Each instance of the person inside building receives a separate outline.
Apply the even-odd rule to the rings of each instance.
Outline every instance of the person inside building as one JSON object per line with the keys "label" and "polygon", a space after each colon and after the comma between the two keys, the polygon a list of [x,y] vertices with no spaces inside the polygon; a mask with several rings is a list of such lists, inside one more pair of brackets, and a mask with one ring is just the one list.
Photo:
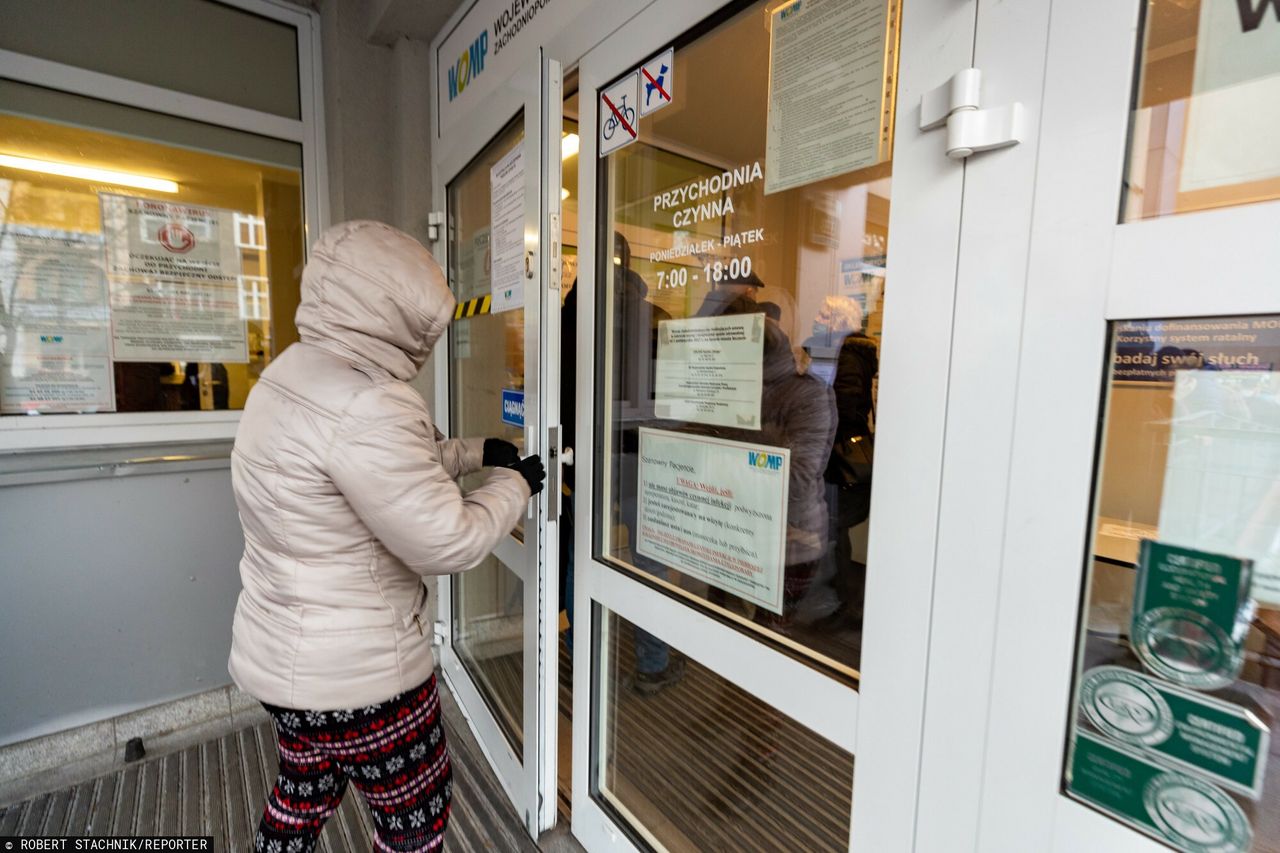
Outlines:
{"label": "person inside building", "polygon": [[873,383],[878,371],[878,354],[875,342],[864,334],[864,313],[858,302],[841,294],[826,297],[814,321],[813,332],[803,345],[811,359],[810,372],[832,385],[837,410],[837,428],[824,475],[830,512],[830,536],[833,541],[831,582],[839,605],[823,622],[825,627],[861,626],[866,566],[854,560],[850,532],[869,518],[871,501]]}
{"label": "person inside building", "polygon": [[[653,416],[653,377],[656,361],[658,325],[671,315],[648,300],[648,286],[632,267],[630,244],[622,234],[614,232],[614,331],[621,336],[618,346],[621,356],[614,376],[621,396],[640,416],[629,418],[619,437],[618,491],[622,525],[628,532],[631,543],[635,541],[638,427]],[[654,695],[679,680],[684,672],[684,659],[671,654],[669,646],[651,633],[635,627],[636,672],[630,686],[641,695]],[[561,417],[564,448],[574,447],[576,371],[576,329],[578,285],[575,280],[562,308]],[[564,635],[571,651],[573,638],[573,577],[574,573],[572,469],[566,466],[564,477],[567,490],[561,524],[561,600],[569,625]],[[665,580],[667,567],[633,551],[632,562],[643,571]]]}
{"label": "person inside building", "polygon": [[[384,224],[364,221],[336,225],[321,236],[303,273],[301,302],[295,318],[301,339],[267,367],[248,398],[232,455],[232,481],[246,544],[240,570],[243,587],[235,612],[229,670],[237,686],[263,703],[277,727],[280,769],[255,838],[257,850],[312,850],[326,820],[335,812],[350,782],[369,803],[379,850],[439,850],[448,821],[452,784],[431,649],[424,576],[461,572],[475,566],[511,531],[545,478],[539,457],[520,459],[514,445],[495,439],[444,439],[422,398],[410,385],[453,315],[455,303],[442,270],[427,250],[413,238]],[[463,495],[455,479],[485,467],[493,468],[483,484]]]}

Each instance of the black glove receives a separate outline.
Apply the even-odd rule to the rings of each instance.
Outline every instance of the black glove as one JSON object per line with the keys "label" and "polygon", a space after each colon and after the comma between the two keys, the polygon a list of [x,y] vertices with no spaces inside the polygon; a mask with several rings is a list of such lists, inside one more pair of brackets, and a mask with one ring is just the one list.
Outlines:
{"label": "black glove", "polygon": [[542,489],[546,474],[544,465],[538,455],[533,455],[510,465],[506,466],[520,474],[526,481],[532,495],[537,495]]}
{"label": "black glove", "polygon": [[497,438],[486,438],[483,447],[482,465],[486,467],[510,467],[520,461],[519,453],[517,447],[510,442]]}

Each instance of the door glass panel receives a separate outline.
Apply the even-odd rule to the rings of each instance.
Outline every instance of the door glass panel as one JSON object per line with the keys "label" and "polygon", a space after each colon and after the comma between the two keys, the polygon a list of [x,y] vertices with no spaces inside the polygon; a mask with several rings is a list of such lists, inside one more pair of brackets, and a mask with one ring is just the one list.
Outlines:
{"label": "door glass panel", "polygon": [[[524,391],[524,308],[492,314],[486,297],[490,295],[491,168],[523,141],[523,122],[519,117],[505,129],[448,185],[449,259],[449,284],[461,306],[461,314],[450,327],[450,410],[453,437],[502,437],[523,449],[524,429],[503,420],[503,390]],[[464,489],[480,485],[485,474],[473,474],[460,480]],[[514,531],[517,538],[523,538],[523,516]]]}
{"label": "door glass panel", "polygon": [[1280,8],[1268,0],[1149,0],[1145,6],[1123,211],[1125,221],[1280,198],[1280,66]]}
{"label": "door glass panel", "polygon": [[[461,308],[451,327],[449,354],[450,430],[455,437],[502,437],[523,448],[524,429],[503,421],[502,390],[524,391],[524,309],[490,313],[491,167],[523,141],[522,119],[518,118],[502,131],[448,187],[449,282]],[[454,647],[517,755],[522,755],[524,585],[512,571],[491,555],[476,568],[457,576],[453,585]],[[486,475],[478,472],[459,479],[464,491],[479,485]],[[514,534],[523,537],[523,518]]]}
{"label": "door glass panel", "polygon": [[[601,610],[603,659],[598,711],[599,774],[592,784],[592,795],[625,816],[655,848],[673,851],[732,850],[848,850],[854,757],[617,615]],[[658,670],[666,674],[659,680],[649,675]]]}
{"label": "door glass panel", "polygon": [[491,554],[478,567],[456,576],[454,583],[454,647],[518,757],[522,754],[523,722],[523,681],[524,665],[523,642],[524,588],[521,579]]}
{"label": "door glass panel", "polygon": [[1091,551],[1086,558],[1086,586],[1076,665],[1069,754],[1064,784],[1068,793],[1181,850],[1280,850],[1280,758],[1272,734],[1280,706],[1280,375],[1280,315],[1113,322],[1101,448],[1097,466]]}
{"label": "door glass panel", "polygon": [[[630,103],[661,97],[662,60],[629,92],[627,77],[600,90],[638,130],[638,139],[602,161],[599,243],[604,248],[597,282],[602,365],[596,370],[602,442],[595,513],[597,554],[607,561],[848,677],[856,677],[860,657],[881,323],[888,233],[897,5],[830,2],[797,4],[753,3],[676,43],[669,71],[673,102],[641,118]],[[626,132],[608,107],[602,106],[603,135]]]}

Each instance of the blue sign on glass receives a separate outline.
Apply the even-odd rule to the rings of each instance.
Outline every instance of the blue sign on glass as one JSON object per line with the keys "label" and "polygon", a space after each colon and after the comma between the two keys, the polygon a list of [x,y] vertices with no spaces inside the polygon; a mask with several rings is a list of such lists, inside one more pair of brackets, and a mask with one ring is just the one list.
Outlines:
{"label": "blue sign on glass", "polygon": [[503,389],[501,397],[501,419],[503,423],[513,426],[523,428],[525,424],[524,405],[524,394],[522,390]]}

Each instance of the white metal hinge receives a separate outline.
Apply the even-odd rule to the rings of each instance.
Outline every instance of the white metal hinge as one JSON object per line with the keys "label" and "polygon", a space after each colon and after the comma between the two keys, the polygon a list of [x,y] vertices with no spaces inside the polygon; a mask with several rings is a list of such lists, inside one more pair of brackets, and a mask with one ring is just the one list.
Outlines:
{"label": "white metal hinge", "polygon": [[1022,141],[1025,125],[1025,108],[1018,102],[995,108],[981,109],[981,70],[974,68],[968,68],[957,73],[947,82],[922,96],[920,108],[920,129],[928,130],[947,125],[947,156],[952,159],[961,160],[978,151],[990,150],[1015,145]]}
{"label": "white metal hinge", "polygon": [[428,213],[428,241],[435,242],[440,239],[439,228],[444,222],[444,212],[436,211]]}
{"label": "white metal hinge", "polygon": [[433,633],[432,644],[435,646],[443,646],[447,640],[446,622],[436,620],[433,624]]}

